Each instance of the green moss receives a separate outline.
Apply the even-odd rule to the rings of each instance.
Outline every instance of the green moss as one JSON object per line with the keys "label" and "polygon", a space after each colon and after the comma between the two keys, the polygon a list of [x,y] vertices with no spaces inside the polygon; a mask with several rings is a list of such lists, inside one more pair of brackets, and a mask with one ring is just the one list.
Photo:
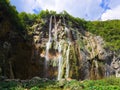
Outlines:
{"label": "green moss", "polygon": [[119,34],[120,31],[119,27],[120,29],[119,23],[120,25],[120,20],[112,20],[108,21],[99,21],[87,22],[86,27],[87,30],[94,34],[101,36],[106,42],[106,47],[104,48],[108,48],[114,51],[119,51],[120,47],[119,42],[120,44],[120,35]]}
{"label": "green moss", "polygon": [[92,52],[92,48],[90,47],[88,47],[88,49],[91,53]]}
{"label": "green moss", "polygon": [[71,55],[70,60],[70,77],[76,79],[78,79],[79,75],[79,69],[78,62],[79,64],[76,52],[74,46],[71,46],[70,57]]}

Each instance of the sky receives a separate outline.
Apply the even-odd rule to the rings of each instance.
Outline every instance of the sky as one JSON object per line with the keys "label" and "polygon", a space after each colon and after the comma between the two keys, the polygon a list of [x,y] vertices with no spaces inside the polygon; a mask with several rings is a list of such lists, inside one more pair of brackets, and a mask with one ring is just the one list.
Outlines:
{"label": "sky", "polygon": [[22,11],[29,13],[34,13],[38,14],[41,10],[47,10],[45,9],[52,10],[53,10],[57,12],[58,13],[62,12],[63,10],[67,11],[67,12],[75,17],[84,18],[82,19],[89,20],[101,20],[106,21],[104,20],[120,19],[120,0],[10,0],[11,4],[15,6],[16,6],[17,11],[20,12],[24,12]]}

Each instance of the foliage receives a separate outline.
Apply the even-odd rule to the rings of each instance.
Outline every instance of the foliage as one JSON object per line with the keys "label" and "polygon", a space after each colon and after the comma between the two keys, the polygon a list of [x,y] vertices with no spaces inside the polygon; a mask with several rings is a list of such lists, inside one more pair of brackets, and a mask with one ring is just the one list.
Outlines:
{"label": "foliage", "polygon": [[[18,16],[18,12],[16,10],[15,6],[10,5],[9,1],[7,0],[0,0],[0,22],[4,22],[6,20],[10,21],[12,23],[10,24],[14,26],[11,26],[13,30],[19,30],[17,31],[24,32],[25,27],[23,25],[20,21],[20,18]],[[20,31],[20,30],[21,30],[22,31]]]}
{"label": "foliage", "polygon": [[110,77],[108,78],[107,78],[99,80],[89,80],[79,81],[75,80],[67,81],[65,80],[57,82],[59,81],[56,81],[43,79],[37,80],[29,80],[25,82],[13,81],[6,81],[0,82],[0,89],[3,90],[23,90],[27,89],[34,90],[120,90],[120,78]]}
{"label": "foliage", "polygon": [[106,42],[106,48],[109,48],[114,51],[119,51],[120,49],[120,20],[113,20],[109,21],[95,21],[89,22],[91,21],[87,22],[86,27],[86,29],[94,34],[102,36]]}
{"label": "foliage", "polygon": [[26,26],[27,25],[33,25],[36,19],[36,14],[28,14],[24,12],[20,12],[22,13],[19,13],[19,18],[20,18],[22,23]]}
{"label": "foliage", "polygon": [[52,11],[47,10],[45,11],[44,10],[40,11],[40,12],[37,16],[38,18],[43,19],[43,18],[46,19],[50,18],[50,16],[54,15],[52,16],[56,15],[56,12],[51,10]]}
{"label": "foliage", "polygon": [[64,18],[66,22],[65,22],[67,26],[68,24],[68,27],[77,28],[82,29],[80,28],[85,28],[86,21],[83,19],[77,18],[79,17],[74,17],[65,11],[64,11],[59,14],[57,15],[63,17],[64,17]]}

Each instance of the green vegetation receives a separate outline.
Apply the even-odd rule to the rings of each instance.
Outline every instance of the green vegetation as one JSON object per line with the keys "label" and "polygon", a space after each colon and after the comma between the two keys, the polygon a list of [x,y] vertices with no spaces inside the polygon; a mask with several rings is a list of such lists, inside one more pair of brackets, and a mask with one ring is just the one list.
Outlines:
{"label": "green vegetation", "polygon": [[111,49],[111,50],[120,52],[119,49],[120,51],[120,20],[112,20],[108,21],[97,21],[87,22],[86,26],[86,30],[90,31],[92,33],[100,36],[103,37],[106,42],[106,46],[104,47]]}
{"label": "green vegetation", "polygon": [[34,24],[36,18],[36,14],[28,14],[24,12],[19,13],[18,15],[21,20],[21,21],[24,25],[25,26],[27,27],[28,24],[29,26],[33,24]]}
{"label": "green vegetation", "polygon": [[36,78],[36,80],[20,81],[22,82],[18,81],[6,81],[0,82],[0,89],[3,90],[26,90],[24,89],[29,90],[120,90],[120,78],[110,77],[108,78],[107,78],[100,80],[88,80],[80,81],[74,80],[68,81],[64,80],[57,82],[59,81],[57,81],[42,79],[37,80]]}
{"label": "green vegetation", "polygon": [[[0,24],[1,22],[0,27],[5,28],[1,26],[3,25],[1,24],[6,24],[3,26],[8,27],[10,27],[7,29],[11,29],[15,31],[17,30],[17,32],[24,34],[25,30],[25,28],[21,22],[20,18],[18,16],[18,12],[16,10],[15,6],[11,6],[9,0],[0,0]],[[2,33],[4,31],[0,30],[3,31],[1,32],[0,31],[0,36],[4,33]]]}

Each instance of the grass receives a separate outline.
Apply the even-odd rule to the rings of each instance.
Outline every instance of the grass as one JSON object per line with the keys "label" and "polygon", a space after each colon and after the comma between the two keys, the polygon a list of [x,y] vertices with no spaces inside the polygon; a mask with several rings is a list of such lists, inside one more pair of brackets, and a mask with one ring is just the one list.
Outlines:
{"label": "grass", "polygon": [[73,80],[69,81],[63,80],[59,81],[44,79],[34,80],[18,81],[13,80],[9,81],[1,81],[0,84],[0,90],[120,90],[120,78],[110,77],[108,78],[107,78],[99,80],[87,80],[81,81]]}

